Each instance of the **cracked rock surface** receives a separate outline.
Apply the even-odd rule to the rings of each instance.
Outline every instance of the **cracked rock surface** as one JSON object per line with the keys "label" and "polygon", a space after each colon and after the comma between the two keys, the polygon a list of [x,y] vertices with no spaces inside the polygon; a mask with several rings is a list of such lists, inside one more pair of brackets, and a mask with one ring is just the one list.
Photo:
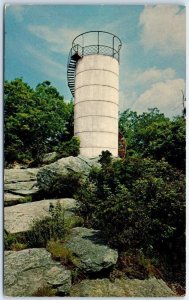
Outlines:
{"label": "cracked rock surface", "polygon": [[58,200],[61,205],[65,210],[65,217],[72,214],[72,210],[76,207],[76,200],[75,200],[71,198],[62,198],[62,199],[55,200],[57,199],[47,199],[39,201],[21,204],[16,205],[7,207],[4,208],[4,226],[7,232],[12,233],[18,233],[25,232],[29,230],[33,220],[36,219],[42,219],[45,217],[49,216],[49,206],[51,202],[54,206],[55,206]]}
{"label": "cracked rock surface", "polygon": [[114,283],[107,279],[84,280],[80,283],[72,287],[70,294],[70,296],[91,297],[150,297],[166,297],[176,296],[174,292],[170,289],[162,279],[157,279],[153,277],[145,280],[131,279],[115,279]]}
{"label": "cracked rock surface", "polygon": [[71,250],[78,258],[78,267],[88,272],[98,272],[104,269],[108,268],[116,264],[118,257],[118,252],[112,249],[105,244],[99,235],[99,231],[82,227],[76,227],[71,230],[70,234],[65,243],[65,247]]}
{"label": "cracked rock surface", "polygon": [[51,255],[46,249],[40,248],[35,248],[31,249],[27,249],[15,252],[16,251],[5,251],[4,262],[4,294],[7,296],[32,296],[40,288],[44,286],[49,286],[66,295],[69,291],[71,286],[71,272],[67,270],[58,262],[52,260]]}

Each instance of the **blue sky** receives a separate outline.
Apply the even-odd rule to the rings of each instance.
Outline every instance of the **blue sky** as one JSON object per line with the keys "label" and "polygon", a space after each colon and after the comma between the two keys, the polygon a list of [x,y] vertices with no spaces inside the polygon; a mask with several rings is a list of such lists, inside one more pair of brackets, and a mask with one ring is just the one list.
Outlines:
{"label": "blue sky", "polygon": [[120,64],[120,112],[128,108],[141,113],[151,107],[157,107],[168,116],[173,116],[182,113],[182,97],[181,90],[185,91],[186,62],[185,57],[185,7],[176,5],[51,5],[12,5],[6,5],[5,20],[5,79],[10,80],[21,76],[30,86],[34,87],[40,82],[49,80],[68,101],[72,98],[71,94],[67,85],[67,59],[73,38],[83,32],[93,30],[102,30],[111,32],[117,35],[122,41]]}

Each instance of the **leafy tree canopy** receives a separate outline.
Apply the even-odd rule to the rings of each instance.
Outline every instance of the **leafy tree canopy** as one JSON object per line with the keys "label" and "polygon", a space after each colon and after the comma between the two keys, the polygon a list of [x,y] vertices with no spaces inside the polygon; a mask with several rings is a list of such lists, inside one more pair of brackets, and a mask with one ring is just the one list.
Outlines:
{"label": "leafy tree canopy", "polygon": [[28,84],[24,83],[22,79],[18,78],[9,82],[5,80],[4,91],[4,101],[5,123],[5,160],[10,162],[15,160],[19,161],[35,159],[47,152],[52,150],[53,145],[56,145],[61,140],[69,140],[73,135],[73,102],[66,103],[55,87],[53,87],[49,81],[38,84],[36,88],[32,89]]}
{"label": "leafy tree canopy", "polygon": [[129,110],[124,111],[120,116],[119,125],[120,130],[126,139],[127,147],[128,154],[143,157],[150,157],[159,160],[163,158],[173,166],[182,170],[185,170],[185,120],[182,116],[178,116],[172,119],[172,120],[164,116],[164,114],[160,113],[158,109],[154,108],[149,110],[148,112],[141,115],[137,115],[137,113]]}

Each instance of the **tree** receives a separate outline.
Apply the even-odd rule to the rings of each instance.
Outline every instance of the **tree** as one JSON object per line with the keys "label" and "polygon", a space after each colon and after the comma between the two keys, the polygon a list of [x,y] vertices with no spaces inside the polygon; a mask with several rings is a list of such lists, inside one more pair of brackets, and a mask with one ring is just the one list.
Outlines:
{"label": "tree", "polygon": [[182,116],[178,116],[172,119],[172,120],[164,116],[164,114],[160,113],[158,109],[154,108],[155,109],[149,109],[149,112],[138,115],[134,112],[127,110],[121,114],[120,118],[119,123],[120,130],[126,139],[127,145],[127,152],[131,155],[142,157],[150,157],[159,160],[163,158],[175,167],[184,171],[185,169],[185,121]]}
{"label": "tree", "polygon": [[54,88],[48,80],[38,85],[35,90],[30,88],[28,84],[24,83],[22,79],[18,78],[10,82],[6,81],[4,88],[4,101],[5,123],[5,160],[10,162],[16,160],[20,161],[27,160],[38,159],[45,153],[52,150],[53,145],[56,145],[62,136],[68,139],[72,137],[72,132],[69,131],[71,127],[70,123],[73,115],[73,103],[66,103],[55,87]]}

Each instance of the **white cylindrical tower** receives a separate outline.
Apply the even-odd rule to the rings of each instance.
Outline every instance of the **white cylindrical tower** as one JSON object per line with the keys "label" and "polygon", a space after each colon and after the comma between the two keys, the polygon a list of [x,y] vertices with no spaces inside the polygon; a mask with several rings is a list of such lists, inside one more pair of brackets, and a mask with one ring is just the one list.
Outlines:
{"label": "white cylindrical tower", "polygon": [[[118,116],[119,94],[119,51],[121,46],[120,42],[115,50],[115,38],[119,39],[112,34],[98,31],[98,41],[97,45],[87,45],[82,42],[82,46],[74,42],[74,54],[72,54],[68,64],[68,81],[70,88],[73,93],[75,98],[74,105],[74,134],[80,138],[80,154],[87,157],[96,157],[104,150],[109,150],[113,156],[118,156]],[[102,37],[102,34],[106,36],[112,35],[109,41],[110,46],[100,44],[100,34]],[[86,33],[79,36],[83,38]],[[71,63],[71,71],[69,71],[70,65]]]}

